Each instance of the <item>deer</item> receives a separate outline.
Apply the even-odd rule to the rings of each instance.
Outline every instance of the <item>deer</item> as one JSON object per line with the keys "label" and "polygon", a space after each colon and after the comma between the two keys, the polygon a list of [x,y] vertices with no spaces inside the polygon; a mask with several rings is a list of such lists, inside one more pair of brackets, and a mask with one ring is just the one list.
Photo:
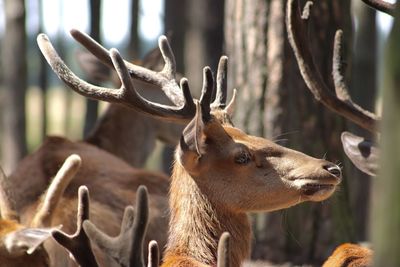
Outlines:
{"label": "deer", "polygon": [[[48,136],[38,149],[23,159],[9,176],[11,183],[15,185],[15,196],[16,210],[23,211],[38,199],[51,182],[52,178],[67,156],[73,153],[79,154],[84,161],[76,177],[64,193],[70,197],[74,196],[80,185],[85,184],[91,189],[95,203],[102,203],[113,218],[122,218],[124,207],[129,203],[126,196],[134,197],[137,187],[141,184],[147,185],[149,189],[151,211],[149,226],[150,230],[146,242],[156,238],[161,246],[165,245],[167,237],[168,211],[167,197],[169,184],[169,177],[161,173],[147,171],[138,168],[146,161],[157,136],[170,143],[176,143],[179,138],[178,129],[182,128],[181,124],[159,122],[148,116],[117,104],[111,104],[103,117],[89,136],[81,141],[72,141],[66,138],[57,136]],[[143,83],[143,93],[161,102],[169,101],[158,88]],[[103,220],[99,221],[97,215],[95,221],[103,229],[113,233],[119,229],[117,223]],[[155,59],[143,60],[143,64],[151,68],[158,64],[158,55]],[[73,230],[73,224],[66,225],[61,222],[68,232]],[[55,254],[50,254],[51,262],[55,261]],[[110,187],[115,189],[114,193],[107,191]],[[62,255],[63,262],[67,262],[66,255]],[[108,199],[112,199],[112,203],[108,203]],[[27,180],[27,176],[33,177]],[[71,207],[72,213],[75,207]]]}
{"label": "deer", "polygon": [[[31,266],[38,267],[49,266],[49,248],[44,248],[44,242],[50,238],[52,231],[56,230],[61,226],[54,226],[51,222],[54,216],[56,216],[58,207],[66,202],[74,203],[75,199],[68,199],[63,197],[65,190],[78,171],[81,165],[81,160],[79,156],[75,155],[71,155],[65,161],[52,181],[49,187],[40,199],[19,212],[16,208],[16,202],[14,189],[15,187],[10,179],[6,177],[0,167],[0,259],[0,266],[16,267],[19,266]],[[64,217],[65,222],[69,217]]]}
{"label": "deer", "polygon": [[[68,155],[75,153],[80,155],[82,159],[82,165],[75,178],[69,184],[64,193],[64,197],[77,199],[75,195],[81,185],[86,185],[92,192],[93,221],[102,229],[112,234],[116,234],[119,228],[118,221],[122,218],[125,206],[134,198],[139,185],[143,184],[147,186],[151,198],[149,202],[150,208],[149,231],[146,237],[146,242],[155,239],[163,246],[166,242],[168,226],[168,197],[169,177],[160,173],[134,168],[123,160],[105,151],[84,142],[73,142],[63,137],[48,137],[38,150],[29,155],[20,162],[16,171],[9,176],[9,183],[14,186],[13,190],[15,209],[23,214],[40,196],[50,182],[51,178]],[[61,205],[52,219],[51,225],[63,224],[63,231],[71,233],[76,229],[73,220],[64,220],[73,216],[76,211],[76,205]],[[71,261],[65,251],[59,248],[53,253],[49,253],[50,266],[68,266]],[[115,266],[111,259],[107,259],[107,266]]]}
{"label": "deer", "polygon": [[[233,125],[232,118],[236,94],[234,89],[232,99],[227,103],[227,85],[226,81],[227,57],[221,56],[215,81],[210,67],[203,68],[203,84],[200,99],[193,98],[186,78],[181,79],[179,85],[170,76],[175,70],[175,59],[166,37],[159,37],[159,46],[165,62],[162,72],[155,72],[141,67],[124,60],[116,49],[108,50],[81,32],[74,30],[70,32],[74,38],[105,64],[115,69],[121,82],[120,88],[109,88],[93,85],[76,76],[61,59],[45,34],[38,35],[37,40],[40,50],[55,73],[65,84],[78,93],[89,98],[120,104],[159,119],[186,124],[176,149],[169,192],[170,217],[168,242],[164,253],[162,266],[215,266],[217,262],[217,251],[218,239],[223,232],[229,232],[231,240],[230,259],[231,266],[240,266],[244,259],[249,256],[251,231],[247,213],[258,211],[272,211],[287,208],[306,201],[316,202],[325,200],[331,196],[340,182],[342,174],[339,166],[323,159],[318,159],[284,147],[264,138],[248,135]],[[163,105],[144,98],[135,88],[132,78],[148,82],[160,87],[174,105]]]}
{"label": "deer", "polygon": [[[346,85],[344,77],[341,72],[341,55],[342,31],[337,29],[333,46],[332,74],[334,83],[334,89],[328,88],[327,83],[321,77],[317,67],[314,62],[306,32],[307,23],[313,1],[308,1],[304,7],[303,12],[300,12],[300,6],[297,0],[290,0],[287,2],[286,19],[286,25],[288,34],[289,42],[292,48],[302,76],[308,88],[314,96],[315,99],[332,111],[374,134],[378,134],[377,126],[381,119],[378,115],[364,109],[352,101]],[[357,168],[371,176],[375,176],[378,171],[378,163],[380,152],[374,141],[368,140],[364,138],[348,132],[342,132],[341,139],[344,151]],[[325,267],[342,266],[372,266],[372,260],[373,252],[370,248],[355,244],[345,243],[336,248],[332,255],[326,261],[323,266]],[[378,0],[363,0],[367,5],[374,9],[384,12],[389,15],[393,16],[396,5],[386,2]]]}

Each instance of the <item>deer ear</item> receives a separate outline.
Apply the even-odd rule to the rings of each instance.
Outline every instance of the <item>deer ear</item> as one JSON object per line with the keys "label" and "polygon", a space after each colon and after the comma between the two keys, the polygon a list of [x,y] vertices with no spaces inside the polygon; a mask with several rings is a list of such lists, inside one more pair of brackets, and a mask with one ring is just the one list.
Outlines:
{"label": "deer ear", "polygon": [[30,254],[34,253],[36,249],[40,247],[43,243],[45,241],[51,236],[51,231],[55,230],[60,228],[58,227],[54,227],[52,228],[26,228],[15,231],[8,234],[4,237],[4,245],[7,250],[10,254],[14,256],[21,256],[25,254]]}
{"label": "deer ear", "polygon": [[196,102],[196,114],[192,120],[183,131],[180,142],[180,148],[182,152],[193,152],[197,158],[200,158],[202,154],[202,145],[204,141],[204,125],[202,112],[201,107],[199,102]]}
{"label": "deer ear", "polygon": [[372,141],[366,140],[364,138],[360,137],[348,132],[342,132],[341,139],[344,151],[356,167],[365,173],[372,176],[376,176],[378,168],[379,150]]}

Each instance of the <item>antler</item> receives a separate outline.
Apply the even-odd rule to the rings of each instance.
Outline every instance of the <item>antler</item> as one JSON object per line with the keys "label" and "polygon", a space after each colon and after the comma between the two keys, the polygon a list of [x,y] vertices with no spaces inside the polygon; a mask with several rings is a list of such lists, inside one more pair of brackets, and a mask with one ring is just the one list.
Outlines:
{"label": "antler", "polygon": [[362,0],[363,2],[374,9],[385,13],[389,15],[394,16],[394,9],[395,11],[396,4],[394,4],[380,0]]}
{"label": "antler", "polygon": [[84,230],[89,237],[91,241],[95,243],[98,247],[105,251],[108,255],[119,263],[122,267],[144,266],[143,257],[143,243],[148,221],[148,200],[146,187],[140,186],[137,191],[136,204],[136,215],[134,219],[134,210],[132,206],[128,206],[125,210],[123,220],[122,219],[120,234],[116,237],[110,237],[98,229],[94,224],[87,220],[83,224]]}
{"label": "antler", "polygon": [[230,250],[230,235],[228,232],[224,232],[221,236],[219,241],[218,248],[218,254],[217,267],[229,267],[231,266],[230,257],[231,259]]}
{"label": "antler", "polygon": [[75,91],[84,96],[95,99],[109,102],[120,103],[137,110],[154,116],[172,120],[187,122],[195,115],[195,106],[186,79],[181,80],[182,97],[185,101],[179,101],[171,96],[170,99],[175,99],[175,103],[185,102],[180,106],[169,106],[151,102],[145,99],[135,90],[130,77],[135,74],[138,79],[156,84],[162,83],[162,88],[164,92],[173,90],[168,86],[176,82],[167,82],[158,77],[164,77],[166,73],[174,73],[173,59],[168,51],[169,45],[166,37],[160,37],[160,48],[165,56],[167,62],[162,72],[157,73],[129,63],[130,70],[127,69],[126,64],[116,49],[112,49],[108,53],[103,47],[98,47],[93,43],[92,45],[97,47],[97,51],[101,49],[102,53],[98,52],[98,58],[104,62],[106,57],[105,54],[107,53],[122,83],[121,88],[107,88],[93,85],[84,81],[77,76],[70,70],[59,56],[46,35],[44,34],[38,34],[37,41],[40,49],[53,70],[59,77],[62,80]]}
{"label": "antler", "polygon": [[333,94],[324,81],[314,63],[306,32],[306,21],[309,15],[309,9],[311,6],[312,2],[307,2],[305,10],[300,16],[298,1],[293,0],[289,0],[287,4],[286,24],[288,33],[289,41],[294,51],[296,59],[298,63],[300,71],[306,84],[316,99],[331,110],[348,119],[365,129],[375,133],[376,129],[376,124],[381,120],[377,115],[363,109],[352,101],[345,86],[344,79],[340,71],[340,54],[342,31],[337,31],[335,37],[333,61],[333,75],[335,86],[335,90],[336,94]]}
{"label": "antler", "polygon": [[[42,34],[38,34],[37,41],[40,49],[51,67],[61,80],[78,93],[86,97],[109,102],[120,103],[137,110],[154,116],[176,121],[187,122],[191,120],[195,114],[196,109],[194,103],[196,100],[192,98],[189,88],[187,79],[183,78],[180,82],[180,89],[175,80],[176,70],[174,56],[166,37],[162,35],[159,39],[159,47],[165,62],[163,71],[157,72],[133,64],[123,60],[116,49],[107,50],[87,35],[77,30],[71,30],[71,35],[101,61],[105,64],[115,69],[122,83],[121,88],[108,88],[96,86],[86,82],[78,77],[70,70],[59,56],[46,35]],[[135,90],[131,78],[133,78],[159,86],[175,106],[164,105],[152,102],[145,99]],[[217,76],[217,96],[213,104],[213,108],[217,107],[221,109],[225,107],[226,97],[226,73],[227,57],[222,57],[220,61],[220,65]],[[235,90],[232,99],[225,109],[228,114],[232,111],[236,92]],[[207,91],[203,90],[200,100],[204,98]]]}
{"label": "antler", "polygon": [[[161,88],[173,103],[178,106],[182,105],[186,102],[182,95],[179,87],[175,80],[176,72],[176,67],[175,58],[171,48],[167,39],[165,36],[161,36],[158,41],[159,47],[165,64],[161,72],[156,72],[131,63],[127,61],[124,61],[132,77],[161,87]],[[70,31],[73,38],[105,64],[113,69],[113,65],[109,55],[109,51],[103,47],[88,35],[79,31],[79,30],[74,29]]]}
{"label": "antler", "polygon": [[42,201],[40,206],[34,217],[31,222],[31,226],[36,227],[43,227],[50,226],[52,217],[54,211],[57,207],[62,195],[72,179],[74,178],[79,169],[81,164],[81,160],[79,156],[74,154],[67,158],[51,183],[45,194],[44,200]]}
{"label": "antler", "polygon": [[148,267],[158,267],[159,265],[159,250],[158,245],[156,241],[152,240],[153,241],[150,241],[148,248]]}
{"label": "antler", "polygon": [[73,256],[75,260],[80,266],[85,267],[98,267],[90,242],[86,234],[83,230],[82,225],[84,221],[89,219],[89,192],[86,186],[80,186],[78,193],[78,200],[77,223],[77,230],[73,235],[69,235],[61,231],[57,230],[51,233],[53,237],[57,242],[68,250]]}
{"label": "antler", "polygon": [[226,56],[221,56],[220,60],[219,61],[217,73],[216,84],[215,98],[213,102],[211,104],[211,108],[212,110],[219,109],[224,109],[227,113],[228,115],[232,115],[234,110],[234,105],[236,97],[236,93],[237,93],[236,89],[233,90],[233,94],[231,99],[227,106],[226,104],[227,98],[227,67],[228,57]]}

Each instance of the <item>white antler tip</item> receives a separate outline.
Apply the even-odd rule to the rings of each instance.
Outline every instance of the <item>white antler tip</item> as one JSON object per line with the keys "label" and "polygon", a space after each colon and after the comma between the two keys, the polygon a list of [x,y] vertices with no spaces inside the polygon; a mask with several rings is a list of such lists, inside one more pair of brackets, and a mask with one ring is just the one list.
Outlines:
{"label": "white antler tip", "polygon": [[160,44],[161,43],[169,40],[167,38],[165,35],[161,35],[158,40]]}
{"label": "white antler tip", "polygon": [[43,41],[47,41],[49,40],[47,35],[43,33],[39,33],[41,34],[38,34],[37,39],[38,42]]}
{"label": "white antler tip", "polygon": [[65,162],[69,164],[67,165],[79,167],[80,166],[82,161],[80,156],[76,154],[73,154],[71,155],[67,158]]}

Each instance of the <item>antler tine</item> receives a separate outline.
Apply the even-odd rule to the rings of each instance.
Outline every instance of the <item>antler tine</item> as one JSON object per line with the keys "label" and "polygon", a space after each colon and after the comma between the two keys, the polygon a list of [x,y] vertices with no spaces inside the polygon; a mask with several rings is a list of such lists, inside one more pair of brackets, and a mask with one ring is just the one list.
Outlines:
{"label": "antler tine", "polygon": [[81,158],[75,154],[71,154],[65,161],[62,166],[57,173],[46,192],[43,200],[39,208],[31,222],[31,225],[35,227],[46,227],[51,225],[51,221],[54,211],[57,207],[60,200],[66,188],[70,182],[75,176],[79,169],[81,165]]}
{"label": "antler tine", "polygon": [[228,232],[224,232],[221,236],[218,245],[218,255],[217,266],[220,267],[229,267],[231,266],[230,257],[231,259],[230,250],[230,235]]}
{"label": "antler tine", "polygon": [[216,82],[216,94],[215,99],[211,105],[214,108],[221,108],[221,109],[225,108],[226,104],[227,96],[227,67],[228,57],[226,56],[221,56],[218,66]]}
{"label": "antler tine", "polygon": [[150,241],[148,248],[148,267],[159,267],[159,250],[158,245],[156,241],[152,240],[153,241]]}
{"label": "antler tine", "polygon": [[212,72],[210,68],[208,67],[204,67],[203,70],[203,85],[201,94],[200,103],[202,111],[202,115],[205,122],[210,120],[211,103],[212,95],[214,88],[214,80]]}
{"label": "antler tine", "polygon": [[190,92],[184,90],[183,95],[185,104],[180,107],[163,105],[151,102],[145,99],[138,94],[134,88],[125,64],[123,60],[116,49],[111,49],[110,56],[116,70],[119,76],[122,81],[122,85],[120,89],[115,89],[96,86],[88,83],[82,80],[73,73],[64,63],[57,53],[46,35],[40,34],[37,38],[40,49],[53,70],[59,77],[62,80],[76,92],[84,96],[95,99],[110,102],[120,103],[144,113],[154,116],[171,120],[187,122],[195,115],[195,106],[192,98],[190,96]]}
{"label": "antler tine", "polygon": [[96,57],[104,64],[111,68],[113,68],[113,64],[111,59],[109,55],[109,51],[101,45],[88,35],[76,29],[71,29],[70,32],[71,36],[78,42],[82,45]]}
{"label": "antler tine", "polygon": [[85,267],[98,267],[90,242],[86,234],[83,230],[82,225],[84,221],[89,219],[89,192],[86,186],[80,186],[78,193],[78,200],[77,223],[77,230],[73,235],[69,235],[59,230],[56,230],[51,233],[53,237],[57,242],[68,250],[73,256],[75,260],[80,266]]}
{"label": "antler tine", "polygon": [[89,237],[91,241],[95,243],[98,247],[102,249],[111,257],[119,263],[122,267],[144,266],[143,257],[143,243],[148,221],[148,205],[147,190],[144,186],[140,186],[137,191],[136,206],[136,215],[134,219],[134,210],[132,206],[126,207],[121,227],[120,234],[116,237],[110,237],[101,231],[93,224],[88,220],[83,223],[84,230]]}
{"label": "antler tine", "polygon": [[385,13],[391,16],[394,16],[394,12],[395,10],[396,4],[394,4],[380,0],[362,0],[363,2],[372,8]]}
{"label": "antler tine", "polygon": [[19,222],[20,219],[17,211],[11,184],[9,181],[8,177],[4,174],[3,170],[0,166],[0,218],[12,220]]}
{"label": "antler tine", "polygon": [[342,30],[337,30],[335,35],[334,42],[333,54],[332,67],[332,75],[335,87],[336,96],[342,101],[346,102],[351,106],[363,113],[367,116],[371,118],[376,121],[380,120],[377,115],[362,108],[358,105],[352,101],[351,96],[349,95],[347,86],[341,73],[341,64],[342,60],[341,55],[341,48],[343,32]]}
{"label": "antler tine", "polygon": [[[379,117],[371,113],[366,111],[349,101],[343,101],[333,94],[331,92],[323,80],[320,73],[314,63],[306,35],[304,21],[308,18],[306,13],[300,16],[298,1],[293,0],[289,0],[287,4],[286,23],[289,41],[294,51],[295,56],[299,66],[300,71],[306,84],[316,99],[331,110],[348,119],[365,129],[375,133],[376,129],[376,125],[379,121]],[[305,5],[310,9],[310,4]]]}
{"label": "antler tine", "polygon": [[[159,86],[160,86],[168,98],[177,106],[182,106],[185,102],[181,91],[175,80],[176,72],[176,65],[174,55],[167,39],[165,36],[160,36],[158,42],[160,51],[161,51],[165,64],[163,70],[159,72],[156,72],[131,63],[127,61],[124,62],[128,69],[131,77]],[[70,31],[72,37],[82,45],[90,52],[102,61],[103,63],[112,68],[114,67],[110,58],[108,50],[106,49],[89,36],[75,29]]]}

